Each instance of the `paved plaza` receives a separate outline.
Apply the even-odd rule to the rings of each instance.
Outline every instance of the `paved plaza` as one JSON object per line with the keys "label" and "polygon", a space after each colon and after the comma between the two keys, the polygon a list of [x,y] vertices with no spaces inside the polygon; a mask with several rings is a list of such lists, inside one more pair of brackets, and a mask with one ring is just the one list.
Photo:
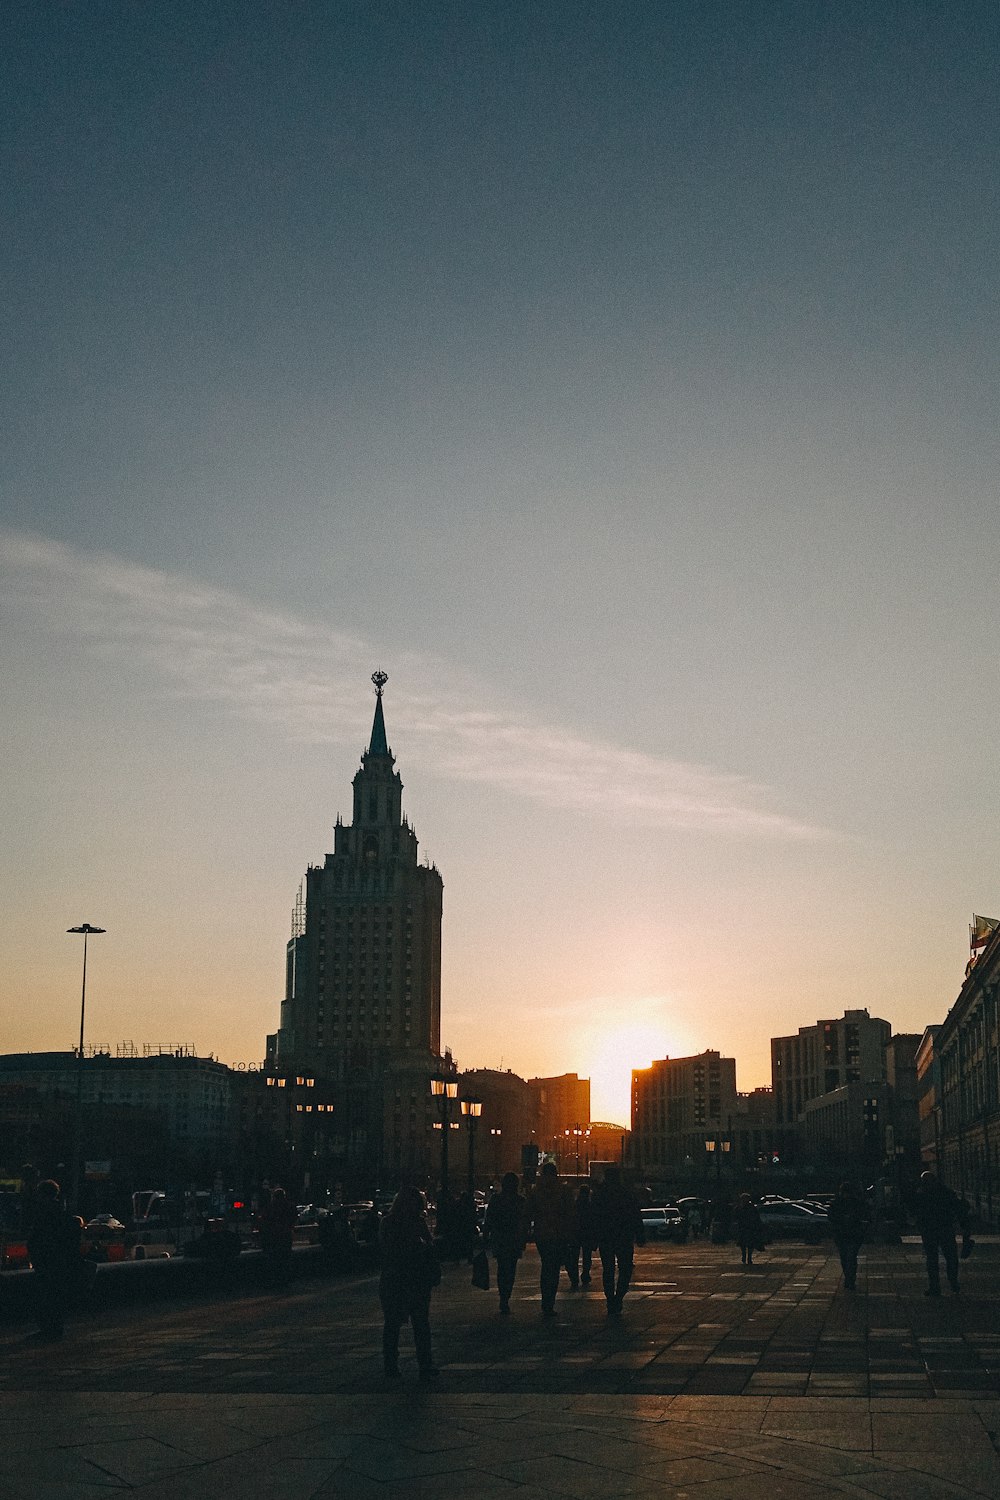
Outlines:
{"label": "paved plaza", "polygon": [[447,1267],[432,1307],[438,1386],[419,1386],[411,1359],[404,1359],[404,1380],[390,1390],[381,1374],[376,1278],[299,1279],[283,1292],[206,1296],[91,1312],[74,1321],[62,1345],[26,1343],[27,1326],[0,1326],[5,1357],[0,1385],[0,1494],[22,1497],[104,1496],[124,1488],[151,1497],[483,1497],[688,1496],[780,1500],[837,1494],[922,1497],[1000,1494],[1000,1244],[981,1244],[963,1272],[962,1296],[925,1299],[921,1248],[915,1243],[868,1250],[856,1295],[839,1290],[839,1266],[827,1248],[776,1246],[745,1272],[729,1247],[663,1245],[643,1248],[622,1321],[608,1320],[597,1280],[587,1291],[560,1293],[558,1319],[541,1320],[534,1252],[521,1265],[512,1318],[499,1318],[495,1294],[472,1289],[467,1266]]}

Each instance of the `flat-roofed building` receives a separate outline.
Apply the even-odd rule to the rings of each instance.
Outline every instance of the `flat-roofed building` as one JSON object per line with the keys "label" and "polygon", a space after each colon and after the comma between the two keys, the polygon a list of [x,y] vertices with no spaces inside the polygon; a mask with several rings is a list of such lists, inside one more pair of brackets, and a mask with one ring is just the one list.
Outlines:
{"label": "flat-roofed building", "polygon": [[886,1079],[885,1049],[891,1035],[891,1026],[887,1021],[871,1017],[867,1009],[847,1010],[841,1019],[820,1020],[809,1026],[799,1028],[796,1035],[771,1038],[772,1078],[776,1123],[780,1125],[795,1125],[809,1100],[854,1083],[879,1083]]}
{"label": "flat-roofed building", "polygon": [[566,1131],[589,1125],[591,1104],[590,1079],[581,1079],[575,1072],[553,1077],[538,1077],[527,1080],[534,1107],[534,1140],[540,1150],[547,1153],[559,1153]]}
{"label": "flat-roofed building", "polygon": [[736,1066],[734,1058],[722,1057],[718,1051],[708,1050],[696,1056],[655,1061],[649,1068],[633,1070],[630,1154],[635,1169],[644,1174],[687,1166],[703,1166],[715,1151],[731,1156],[733,1129],[738,1117],[739,1103],[736,1088]]}
{"label": "flat-roofed building", "polygon": [[21,1086],[36,1091],[40,1097],[75,1099],[79,1069],[83,1108],[123,1106],[160,1117],[176,1146],[193,1150],[220,1150],[229,1143],[231,1102],[230,1069],[213,1058],[199,1057],[189,1046],[136,1048],[123,1043],[113,1056],[108,1050],[85,1054],[80,1065],[73,1051],[9,1054],[0,1056],[0,1084]]}

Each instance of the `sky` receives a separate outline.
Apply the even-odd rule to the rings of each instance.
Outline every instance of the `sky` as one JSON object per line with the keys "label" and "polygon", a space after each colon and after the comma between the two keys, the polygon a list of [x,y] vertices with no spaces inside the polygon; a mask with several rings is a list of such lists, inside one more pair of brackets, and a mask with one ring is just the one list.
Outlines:
{"label": "sky", "polygon": [[371,727],[373,669],[386,669],[385,719],[413,826],[444,879],[443,1036],[461,1065],[592,1076],[594,1117],[627,1122],[629,1067],[714,1047],[736,1058],[741,1090],[770,1082],[769,1038],[861,1005],[907,1032],[941,1020],[960,989],[972,912],[1000,915],[997,851],[998,299],[1000,13],[984,3],[440,3],[21,3],[10,6],[0,76],[6,117],[0,248],[5,379],[0,384],[0,748],[4,769],[1,1049],[69,1048],[79,1022],[79,922],[107,928],[89,951],[87,1040],[184,1043],[233,1063],[258,1061],[277,1022],[291,907],[306,865],[323,860]]}

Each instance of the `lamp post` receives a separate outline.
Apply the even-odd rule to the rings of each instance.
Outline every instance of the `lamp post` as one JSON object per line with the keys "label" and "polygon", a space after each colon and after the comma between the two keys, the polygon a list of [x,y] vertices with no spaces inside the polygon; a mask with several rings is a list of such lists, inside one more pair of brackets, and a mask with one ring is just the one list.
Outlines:
{"label": "lamp post", "polygon": [[495,1180],[499,1175],[499,1166],[501,1145],[502,1127],[490,1127],[490,1135],[493,1141],[493,1174]]}
{"label": "lamp post", "polygon": [[72,1212],[77,1213],[80,1193],[82,1144],[82,1093],[88,940],[90,935],[103,935],[106,930],[88,923],[66,930],[70,934],[84,936],[79,1045],[77,1053],[76,1090],[72,1179],[70,1206]]}
{"label": "lamp post", "polygon": [[722,1153],[729,1153],[732,1144],[728,1138],[717,1137],[715,1138],[707,1138],[705,1144],[706,1150],[713,1155],[715,1163],[715,1171],[716,1183],[719,1183],[721,1175],[721,1159]]}
{"label": "lamp post", "polygon": [[461,1113],[468,1118],[468,1189],[470,1196],[474,1193],[474,1148],[476,1123],[482,1112],[483,1106],[482,1101],[472,1098],[461,1099]]}
{"label": "lamp post", "polygon": [[576,1176],[579,1177],[580,1173],[580,1154],[581,1140],[585,1137],[589,1139],[590,1133],[589,1129],[584,1130],[582,1126],[578,1124],[573,1129],[572,1133],[575,1138],[575,1168]]}
{"label": "lamp post", "polygon": [[430,1078],[430,1091],[432,1096],[440,1100],[441,1116],[440,1126],[442,1133],[441,1162],[441,1194],[446,1194],[448,1190],[448,1138],[450,1125],[448,1113],[449,1101],[457,1097],[459,1086],[457,1080],[441,1076]]}

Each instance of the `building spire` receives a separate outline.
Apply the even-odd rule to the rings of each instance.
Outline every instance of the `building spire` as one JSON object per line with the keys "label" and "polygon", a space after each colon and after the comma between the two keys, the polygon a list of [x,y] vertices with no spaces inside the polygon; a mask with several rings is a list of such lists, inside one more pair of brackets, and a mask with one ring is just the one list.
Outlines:
{"label": "building spire", "polygon": [[373,755],[390,756],[390,751],[387,742],[382,705],[382,695],[385,684],[388,680],[385,672],[380,669],[373,673],[371,679],[376,688],[377,699],[368,754]]}

